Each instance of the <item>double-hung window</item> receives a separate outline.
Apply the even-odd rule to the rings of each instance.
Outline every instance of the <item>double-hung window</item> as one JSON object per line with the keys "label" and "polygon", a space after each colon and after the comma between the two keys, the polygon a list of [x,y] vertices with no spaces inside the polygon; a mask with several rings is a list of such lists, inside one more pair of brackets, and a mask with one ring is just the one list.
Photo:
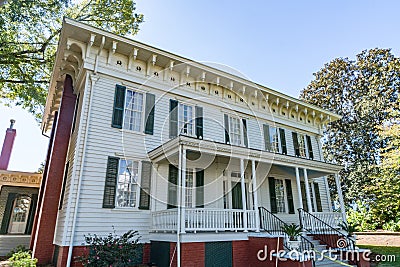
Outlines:
{"label": "double-hung window", "polygon": [[281,153],[286,154],[287,152],[286,145],[285,130],[281,128],[274,127],[267,124],[263,124],[265,150],[277,153]]}
{"label": "double-hung window", "polygon": [[114,128],[131,130],[132,131],[139,132],[143,130],[144,133],[152,135],[154,130],[155,104],[155,95],[150,93],[145,94],[132,89],[128,89],[124,86],[117,84],[115,89],[114,102],[111,126]]}
{"label": "double-hung window", "polygon": [[306,135],[300,133],[292,132],[293,141],[295,153],[295,156],[303,157],[307,157],[308,155],[308,158],[313,159],[313,153],[312,144],[310,136]]}
{"label": "double-hung window", "polygon": [[178,120],[179,134],[182,134],[192,136],[194,135],[194,119],[195,121],[194,112],[194,107],[183,103],[179,103],[178,116]]}
{"label": "double-hung window", "polygon": [[203,107],[191,105],[174,99],[170,99],[169,114],[169,137],[174,138],[180,135],[186,135],[198,138],[199,139],[203,139]]}
{"label": "double-hung window", "polygon": [[140,131],[141,131],[142,120],[143,108],[143,94],[132,90],[127,89],[129,90],[126,90],[125,98],[124,121],[123,128],[126,129],[139,132]]}
{"label": "double-hung window", "polygon": [[245,119],[238,118],[238,117],[225,114],[224,117],[225,139],[225,143],[239,146],[243,146],[248,147],[247,130],[247,120]]}
{"label": "double-hung window", "polygon": [[286,212],[285,203],[285,190],[283,180],[279,179],[275,179],[275,187],[276,203],[277,211],[278,213],[282,213]]}
{"label": "double-hung window", "polygon": [[119,163],[119,167],[117,184],[117,188],[116,207],[137,207],[137,192],[139,172],[139,162],[137,161],[129,160],[125,159],[121,159]]}
{"label": "double-hung window", "polygon": [[241,123],[239,118],[231,117],[229,117],[229,132],[231,144],[236,145],[241,145],[242,143],[242,136]]}

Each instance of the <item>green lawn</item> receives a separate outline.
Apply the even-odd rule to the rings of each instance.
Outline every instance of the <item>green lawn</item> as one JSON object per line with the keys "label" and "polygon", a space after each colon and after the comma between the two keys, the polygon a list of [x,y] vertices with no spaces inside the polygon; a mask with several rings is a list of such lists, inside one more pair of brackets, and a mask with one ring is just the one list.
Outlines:
{"label": "green lawn", "polygon": [[[371,266],[384,267],[400,267],[400,247],[394,247],[376,246],[372,246],[360,245],[357,247],[362,248],[369,249],[373,252],[372,257],[373,259],[377,254],[382,255],[395,255],[395,261],[387,262],[380,262],[375,265],[375,263],[372,263]],[[386,257],[384,256],[377,256],[381,258]]]}

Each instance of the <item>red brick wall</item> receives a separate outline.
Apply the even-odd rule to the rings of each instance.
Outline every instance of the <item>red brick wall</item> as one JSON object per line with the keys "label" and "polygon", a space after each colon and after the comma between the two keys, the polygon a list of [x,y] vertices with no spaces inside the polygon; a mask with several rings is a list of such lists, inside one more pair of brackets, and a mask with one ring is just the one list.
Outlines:
{"label": "red brick wall", "polygon": [[143,263],[146,264],[150,263],[150,258],[151,248],[151,244],[149,243],[145,243],[143,249]]}
{"label": "red brick wall", "polygon": [[47,264],[52,262],[53,252],[54,247],[53,242],[58,209],[59,199],[63,180],[65,163],[69,142],[72,123],[74,112],[76,97],[73,93],[72,78],[68,75],[67,75],[64,82],[64,87],[57,125],[49,167],[47,178],[43,194],[43,199],[41,204],[39,218],[36,227],[36,231],[33,249],[33,256],[38,259],[38,264]]}
{"label": "red brick wall", "polygon": [[232,255],[233,267],[245,267],[250,266],[249,264],[251,257],[251,255],[249,255],[250,247],[250,243],[247,239],[242,241],[232,241]]}
{"label": "red brick wall", "polygon": [[197,242],[195,243],[182,243],[181,256],[182,261],[181,262],[181,266],[190,267],[204,266],[205,264],[205,243],[203,242]]}

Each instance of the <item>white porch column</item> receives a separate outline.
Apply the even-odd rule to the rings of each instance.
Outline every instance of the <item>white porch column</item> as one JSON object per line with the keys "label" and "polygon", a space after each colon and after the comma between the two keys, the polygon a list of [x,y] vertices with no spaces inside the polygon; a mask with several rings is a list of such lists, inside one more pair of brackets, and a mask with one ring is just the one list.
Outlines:
{"label": "white porch column", "polygon": [[346,213],[344,203],[343,196],[341,188],[341,186],[338,173],[335,173],[335,180],[338,194],[341,210],[343,216],[343,220],[346,221]]}
{"label": "white porch column", "polygon": [[256,224],[256,232],[260,232],[260,226],[258,206],[258,192],[256,177],[256,167],[255,160],[252,160],[252,185],[253,191],[254,205],[254,209],[256,212],[255,216]]}
{"label": "white porch column", "polygon": [[301,189],[301,184],[300,179],[299,168],[297,167],[295,167],[296,178],[296,182],[298,191],[298,196],[299,208],[303,208],[302,194]]}
{"label": "white porch column", "polygon": [[243,214],[243,218],[244,232],[247,232],[247,216],[246,209],[247,211],[246,200],[246,195],[244,173],[245,173],[244,166],[244,159],[240,158],[240,168],[241,184],[242,202]]}
{"label": "white porch column", "polygon": [[312,213],[312,206],[310,194],[310,191],[308,179],[307,169],[304,168],[304,177],[306,192],[307,202],[308,212]]}
{"label": "white porch column", "polygon": [[183,148],[182,154],[182,158],[181,173],[181,180],[182,178],[181,185],[182,185],[181,188],[182,191],[181,196],[181,204],[180,202],[181,210],[181,233],[185,233],[185,221],[186,201],[186,149]]}
{"label": "white porch column", "polygon": [[158,195],[157,192],[157,177],[159,164],[156,163],[152,165],[151,183],[150,194],[150,210],[152,211],[156,211],[156,200],[155,196]]}

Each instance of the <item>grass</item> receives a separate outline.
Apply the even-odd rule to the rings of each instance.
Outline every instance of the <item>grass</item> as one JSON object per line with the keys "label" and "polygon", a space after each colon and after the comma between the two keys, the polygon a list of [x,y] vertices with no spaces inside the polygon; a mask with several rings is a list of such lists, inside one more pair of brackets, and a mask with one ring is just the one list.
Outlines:
{"label": "grass", "polygon": [[[371,262],[371,266],[382,267],[400,267],[400,247],[379,246],[359,245],[358,247],[360,248],[369,249],[372,251],[371,258],[373,260],[376,258],[382,258],[386,257],[386,259],[388,255],[394,255],[395,257],[395,261],[387,262],[389,261],[383,262]],[[387,256],[382,256],[382,255],[386,255]]]}

